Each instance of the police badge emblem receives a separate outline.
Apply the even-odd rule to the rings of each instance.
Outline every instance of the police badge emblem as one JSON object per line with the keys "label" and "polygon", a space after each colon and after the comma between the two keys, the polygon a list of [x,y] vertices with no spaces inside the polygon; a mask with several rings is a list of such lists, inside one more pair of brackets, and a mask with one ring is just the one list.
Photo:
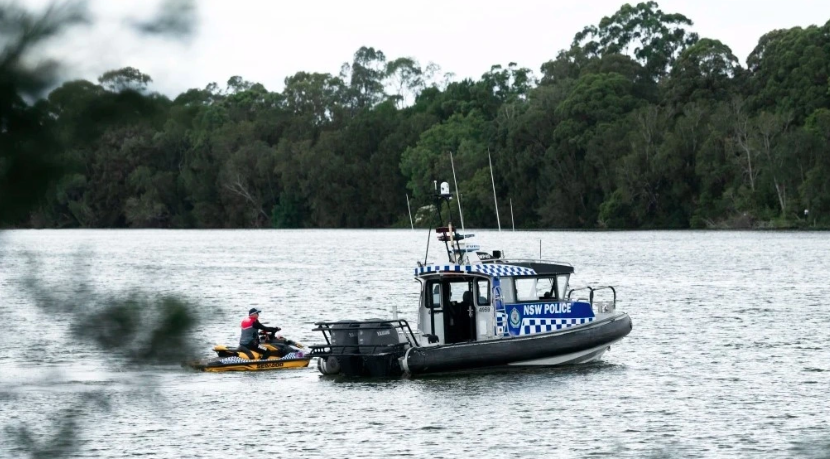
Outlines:
{"label": "police badge emblem", "polygon": [[510,325],[514,328],[518,328],[520,325],[520,315],[517,308],[515,307],[511,309],[510,316]]}

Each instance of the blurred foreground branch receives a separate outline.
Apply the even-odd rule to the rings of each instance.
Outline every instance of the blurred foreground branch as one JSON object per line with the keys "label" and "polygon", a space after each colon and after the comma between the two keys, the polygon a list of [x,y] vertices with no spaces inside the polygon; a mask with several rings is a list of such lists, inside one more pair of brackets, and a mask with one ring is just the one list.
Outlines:
{"label": "blurred foreground branch", "polygon": [[179,39],[186,38],[192,35],[197,24],[196,7],[193,0],[165,0],[156,14],[154,18],[148,21],[138,21],[133,24],[139,32],[170,37]]}
{"label": "blurred foreground branch", "polygon": [[146,292],[134,291],[124,295],[96,293],[90,286],[83,269],[85,256],[78,254],[75,263],[74,276],[65,283],[70,288],[61,290],[49,284],[41,278],[40,265],[36,258],[30,257],[28,274],[20,280],[20,288],[42,312],[49,315],[62,314],[71,322],[72,335],[83,344],[97,347],[104,351],[107,359],[126,359],[132,364],[176,364],[195,355],[190,334],[198,321],[194,305],[174,296],[157,296]]}
{"label": "blurred foreground branch", "polygon": [[[91,23],[86,1],[80,0],[53,3],[38,14],[14,3],[0,2],[0,226],[18,221],[36,209],[46,192],[68,168],[60,161],[61,143],[53,128],[54,120],[41,102],[30,105],[26,100],[33,100],[61,79],[60,61],[35,58],[43,46],[77,26]],[[18,286],[42,312],[69,316],[73,338],[81,344],[101,349],[104,361],[126,361],[132,364],[178,363],[193,353],[187,336],[197,321],[194,308],[183,300],[170,296],[160,298],[150,293],[134,292],[124,296],[95,294],[81,274],[72,281],[70,290],[63,293],[44,282],[42,265],[33,258],[29,270]],[[16,422],[3,426],[2,451],[10,451],[17,457],[56,458],[73,456],[79,448],[86,428],[84,423],[95,409],[111,414],[111,407],[103,391],[87,392],[69,391],[69,408],[60,409],[51,404],[45,412],[38,412],[37,422]],[[195,25],[195,3],[190,0],[169,0],[163,4],[160,12],[150,21],[133,24],[139,33],[160,35],[180,39],[190,35]],[[0,388],[0,398],[11,411],[18,398],[15,392],[25,384],[14,384]],[[156,402],[150,390],[143,386],[137,396]]]}

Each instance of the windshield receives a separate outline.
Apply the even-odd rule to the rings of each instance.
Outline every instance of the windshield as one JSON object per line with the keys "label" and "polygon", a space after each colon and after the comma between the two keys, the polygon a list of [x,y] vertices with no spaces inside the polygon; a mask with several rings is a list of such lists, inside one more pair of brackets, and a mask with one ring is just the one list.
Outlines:
{"label": "windshield", "polygon": [[556,282],[555,277],[551,276],[534,278],[519,278],[515,279],[516,297],[518,301],[535,301],[557,299]]}

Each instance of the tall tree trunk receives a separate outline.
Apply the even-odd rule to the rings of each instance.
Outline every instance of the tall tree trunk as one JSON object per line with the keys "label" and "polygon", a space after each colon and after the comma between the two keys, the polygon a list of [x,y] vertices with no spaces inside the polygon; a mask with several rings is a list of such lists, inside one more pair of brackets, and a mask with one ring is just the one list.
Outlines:
{"label": "tall tree trunk", "polygon": [[781,211],[781,216],[784,217],[786,216],[786,185],[782,183],[780,184],[775,176],[773,178]]}

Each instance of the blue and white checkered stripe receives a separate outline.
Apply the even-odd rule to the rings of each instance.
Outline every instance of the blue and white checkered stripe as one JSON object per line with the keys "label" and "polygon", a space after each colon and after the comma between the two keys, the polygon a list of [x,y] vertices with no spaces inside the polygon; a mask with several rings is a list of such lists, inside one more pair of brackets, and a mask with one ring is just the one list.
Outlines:
{"label": "blue and white checkered stripe", "polygon": [[[237,356],[236,356],[218,359],[221,364],[233,364],[248,363],[253,360],[243,359]],[[294,351],[296,352],[291,352],[280,358],[280,360],[296,359],[304,357],[304,353],[300,351]],[[260,359],[252,361],[255,362],[265,361]]]}
{"label": "blue and white checkered stripe", "polygon": [[495,314],[495,326],[494,335],[497,336],[505,337],[509,336],[508,323],[508,316],[506,312],[496,311]]}
{"label": "blue and white checkered stripe", "polygon": [[473,265],[470,267],[474,268],[474,272],[478,272],[495,277],[506,276],[519,276],[534,275],[537,273],[533,269],[524,267],[508,265],[488,264],[482,264],[480,265]]}
{"label": "blue and white checkered stripe", "polygon": [[546,332],[568,328],[578,325],[586,324],[592,322],[595,318],[589,317],[587,318],[576,318],[554,319],[523,319],[522,324],[521,335],[527,335]]}
{"label": "blue and white checkered stripe", "polygon": [[444,272],[471,273],[479,273],[494,277],[507,276],[517,276],[534,275],[537,273],[533,269],[519,266],[495,264],[477,264],[473,265],[436,265],[420,267],[415,269],[415,275]]}

